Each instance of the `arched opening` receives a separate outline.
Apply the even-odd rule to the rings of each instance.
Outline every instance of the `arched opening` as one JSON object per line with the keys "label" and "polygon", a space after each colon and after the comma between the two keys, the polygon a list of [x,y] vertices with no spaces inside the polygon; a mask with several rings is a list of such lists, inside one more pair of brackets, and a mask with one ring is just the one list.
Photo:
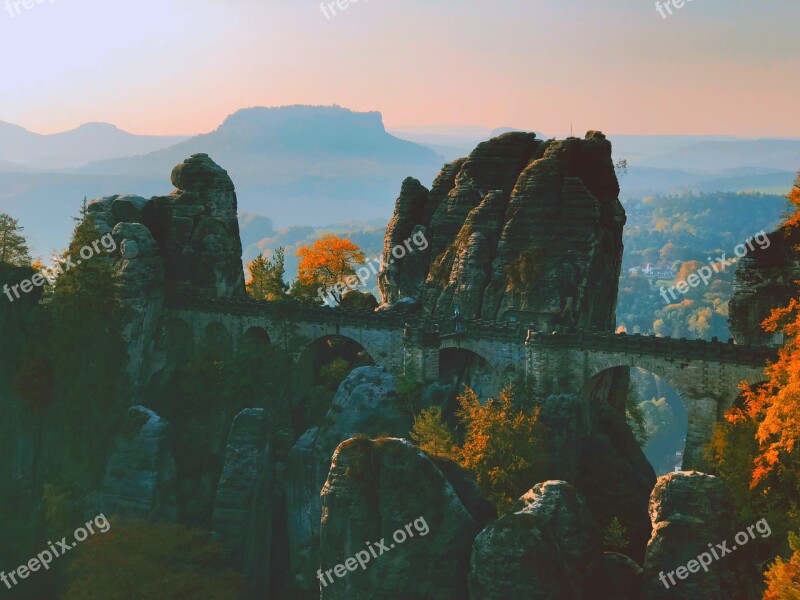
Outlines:
{"label": "arched opening", "polygon": [[243,338],[243,342],[248,349],[264,350],[271,345],[271,340],[269,335],[266,330],[260,327],[254,326],[246,330]]}
{"label": "arched opening", "polygon": [[665,379],[643,368],[621,366],[607,369],[596,375],[585,384],[580,394],[593,402],[606,401],[615,411],[624,411],[625,419],[642,451],[658,476],[682,469],[688,429],[688,415],[684,401],[672,385]]}
{"label": "arched opening", "polygon": [[646,442],[643,448],[645,455],[653,466],[659,476],[682,468],[688,428],[688,414],[683,400],[675,389],[664,379],[646,370],[639,368],[631,368],[631,385],[629,393],[633,402],[638,403],[645,427]]}
{"label": "arched opening", "polygon": [[441,382],[451,386],[456,393],[460,393],[465,386],[471,388],[480,398],[484,399],[494,396],[500,391],[491,366],[486,359],[474,352],[461,348],[445,348],[440,351],[439,358],[439,378]]}
{"label": "arched opening", "polygon": [[362,345],[350,338],[338,335],[328,335],[313,341],[305,349],[298,360],[295,375],[295,386],[296,394],[292,404],[292,420],[295,432],[299,436],[309,428],[320,423],[330,407],[333,398],[340,384],[355,368],[376,364],[373,358]]}

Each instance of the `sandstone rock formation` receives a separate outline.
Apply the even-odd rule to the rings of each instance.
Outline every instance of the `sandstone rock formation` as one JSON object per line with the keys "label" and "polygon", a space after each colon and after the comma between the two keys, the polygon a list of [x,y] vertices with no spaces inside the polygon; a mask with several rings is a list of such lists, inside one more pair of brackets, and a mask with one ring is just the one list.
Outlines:
{"label": "sandstone rock formation", "polygon": [[764,250],[759,246],[740,259],[734,285],[735,293],[729,304],[729,325],[737,344],[770,345],[775,339],[775,334],[764,331],[760,325],[773,309],[786,306],[790,300],[797,297],[800,290],[796,282],[800,279],[800,253],[796,249],[800,243],[800,230],[781,228],[767,235],[771,244]]}
{"label": "sandstone rock formation", "polygon": [[471,600],[505,600],[509,598],[575,600],[592,597],[587,587],[602,558],[602,548],[600,531],[589,509],[574,487],[563,481],[548,481],[536,485],[520,499],[513,513],[505,515],[485,528],[477,537],[473,546],[470,566],[469,595]]}
{"label": "sandstone rock formation", "polygon": [[371,557],[363,569],[359,567],[340,578],[335,575],[320,585],[322,600],[365,600],[377,598],[412,598],[416,600],[453,600],[465,598],[470,547],[480,528],[459,497],[456,490],[429,458],[405,440],[389,438],[376,439],[354,438],[344,442],[336,449],[327,481],[322,492],[323,510],[321,532],[321,568],[323,572],[345,562],[359,550],[366,550],[369,544],[384,540],[388,554]]}
{"label": "sandstone rock formation", "polygon": [[[541,141],[533,133],[508,133],[478,145],[469,157],[446,165],[429,191],[412,178],[404,181],[384,242],[384,261],[388,265],[380,272],[379,283],[384,302],[392,303],[407,295],[421,301],[424,313],[440,317],[452,315],[455,306],[460,306],[464,317],[503,321],[517,319],[544,331],[582,327],[613,328],[617,281],[621,265],[624,211],[618,199],[619,189],[611,158],[611,145],[601,132],[589,132],[584,140]],[[388,264],[392,250],[414,234],[424,234],[430,245]]]}
{"label": "sandstone rock formation", "polygon": [[272,518],[272,483],[273,467],[270,450],[267,439],[268,427],[266,411],[262,409],[245,409],[234,420],[225,452],[221,476],[218,483],[212,518],[212,530],[214,537],[229,549],[234,560],[240,564],[247,578],[247,598],[263,598],[269,588],[269,573]]}
{"label": "sandstone rock formation", "polygon": [[593,597],[600,598],[604,600],[639,600],[641,591],[643,569],[627,556],[613,552],[605,552],[601,562],[589,584]]}
{"label": "sandstone rock formation", "polygon": [[375,310],[378,306],[378,301],[371,293],[359,290],[351,290],[343,296],[340,303],[340,307],[344,309],[365,310]]}
{"label": "sandstone rock formation", "polygon": [[237,200],[233,183],[227,173],[205,154],[194,154],[173,169],[172,182],[176,189],[171,195],[151,198],[141,209],[143,221],[150,229],[163,251],[167,281],[172,289],[215,297],[241,297],[245,296],[243,272],[241,262],[242,250],[237,217]]}
{"label": "sandstone rock formation", "polygon": [[646,543],[652,533],[648,510],[651,492],[657,480],[655,473],[626,422],[624,404],[618,404],[619,386],[625,383],[624,372],[610,371],[598,377],[583,396],[561,395],[548,397],[541,406],[540,420],[548,432],[547,458],[548,462],[541,476],[566,480],[573,484],[586,501],[599,524],[606,527],[616,516],[626,528],[630,544],[625,550],[634,560],[643,561]]}
{"label": "sandstone rock formation", "polygon": [[[696,599],[723,600],[740,598],[744,588],[741,578],[741,554],[735,553],[733,504],[731,495],[722,479],[692,471],[673,473],[660,477],[651,497],[650,512],[653,530],[646,554],[642,595],[643,600]],[[687,572],[686,565],[701,554],[716,550],[715,544],[725,542],[732,552],[711,562],[707,572],[695,565],[694,572]],[[659,577],[662,572],[667,576],[668,589]],[[668,577],[669,572],[675,572],[673,586]]]}
{"label": "sandstone rock formation", "polygon": [[235,189],[229,175],[205,154],[194,154],[173,169],[172,180],[177,189],[169,196],[154,197],[148,200],[133,195],[116,195],[92,200],[87,208],[101,236],[111,232],[117,246],[115,254],[105,260],[114,261],[119,278],[124,310],[124,333],[128,346],[129,361],[128,370],[134,385],[134,402],[144,402],[147,398],[142,395],[141,382],[147,380],[147,371],[154,372],[163,357],[152,351],[165,295],[170,292],[187,292],[194,296],[225,297],[243,297],[245,293]]}
{"label": "sandstone rock formation", "polygon": [[129,410],[121,430],[116,437],[113,451],[108,460],[105,476],[100,491],[100,509],[109,514],[122,514],[142,519],[174,520],[177,516],[174,509],[175,477],[175,461],[170,453],[171,439],[171,426],[154,412],[142,406],[133,406]]}
{"label": "sandstone rock formation", "polygon": [[289,453],[286,472],[286,495],[287,501],[290,566],[295,585],[307,593],[318,586],[315,578],[319,563],[318,545],[322,505],[320,494],[327,478],[333,454],[339,444],[357,434],[376,436],[384,434],[404,437],[411,428],[412,422],[410,413],[398,396],[395,378],[383,367],[362,367],[355,370],[343,381],[335,395],[330,409],[321,425],[310,430],[301,437]]}

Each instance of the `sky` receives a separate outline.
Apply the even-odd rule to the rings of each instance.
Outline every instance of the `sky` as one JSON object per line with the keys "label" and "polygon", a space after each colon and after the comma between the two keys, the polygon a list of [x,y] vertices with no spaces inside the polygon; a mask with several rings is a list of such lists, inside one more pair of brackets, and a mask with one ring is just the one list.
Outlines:
{"label": "sky", "polygon": [[0,0],[0,119],[40,133],[64,131],[90,121],[109,122],[137,134],[193,134],[214,130],[228,115],[243,107],[297,104],[338,105],[361,111],[380,110],[389,129],[400,130],[454,126],[509,127],[548,132],[599,130],[615,134],[687,134],[756,137],[800,137],[800,55],[796,31],[800,10],[799,0],[689,0],[664,18],[651,0],[364,0],[325,16],[318,0],[23,0]]}

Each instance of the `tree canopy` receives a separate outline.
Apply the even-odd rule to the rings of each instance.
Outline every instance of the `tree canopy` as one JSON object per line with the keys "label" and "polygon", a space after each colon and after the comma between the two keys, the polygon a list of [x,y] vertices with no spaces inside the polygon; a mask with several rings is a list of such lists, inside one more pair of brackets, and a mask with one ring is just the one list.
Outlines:
{"label": "tree canopy", "polygon": [[21,232],[24,228],[19,225],[18,220],[14,219],[8,214],[0,212],[0,263],[10,264],[16,266],[26,266],[31,264],[31,259],[27,242]]}
{"label": "tree canopy", "polygon": [[323,288],[339,304],[344,294],[341,290],[345,287],[354,288],[357,280],[355,268],[366,261],[365,256],[357,244],[348,239],[340,237],[333,234],[326,234],[309,246],[303,246],[298,250],[297,255],[300,259],[296,284],[297,289],[303,291],[305,296],[311,293],[316,294],[318,289]]}
{"label": "tree canopy", "polygon": [[283,247],[279,247],[274,253],[273,257],[269,259],[263,254],[248,264],[248,269],[250,273],[250,278],[246,283],[246,288],[249,295],[256,299],[274,301],[286,298],[289,287],[284,280],[285,274],[285,252]]}

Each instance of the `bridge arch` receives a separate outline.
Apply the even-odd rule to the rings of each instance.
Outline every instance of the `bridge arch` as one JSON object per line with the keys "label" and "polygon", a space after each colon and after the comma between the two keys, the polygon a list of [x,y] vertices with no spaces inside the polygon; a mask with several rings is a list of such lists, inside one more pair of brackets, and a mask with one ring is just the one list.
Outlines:
{"label": "bridge arch", "polygon": [[[606,368],[588,379],[583,385],[578,395],[583,401],[579,403],[588,412],[582,417],[587,423],[592,403],[600,401],[608,402],[612,408],[625,415],[632,432],[642,447],[642,451],[658,475],[664,475],[682,467],[687,441],[689,416],[688,409],[691,405],[668,380],[645,368],[620,365]],[[642,443],[642,438],[646,438],[646,443]]]}
{"label": "bridge arch", "polygon": [[245,344],[251,347],[262,349],[270,346],[272,342],[270,336],[265,328],[258,326],[250,326],[244,333],[242,338]]}
{"label": "bridge arch", "polygon": [[439,349],[439,380],[451,386],[459,394],[466,385],[473,390],[482,399],[497,396],[504,382],[498,374],[496,368],[485,358],[474,351],[461,347],[445,347]]}
{"label": "bridge arch", "polygon": [[374,358],[361,343],[351,337],[335,334],[328,334],[317,338],[305,345],[295,360],[293,374],[293,387],[296,391],[292,408],[292,420],[296,433],[302,433],[315,423],[319,423],[327,411],[340,384],[354,368],[376,364]]}

